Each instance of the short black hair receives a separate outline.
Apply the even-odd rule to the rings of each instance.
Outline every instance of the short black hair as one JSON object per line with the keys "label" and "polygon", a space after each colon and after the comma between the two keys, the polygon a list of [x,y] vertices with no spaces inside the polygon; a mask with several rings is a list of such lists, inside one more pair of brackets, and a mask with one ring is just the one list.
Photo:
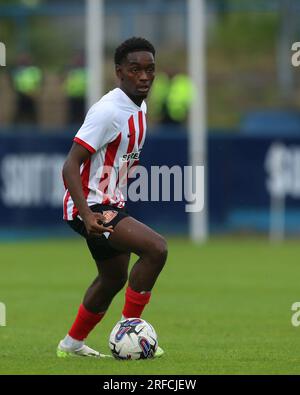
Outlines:
{"label": "short black hair", "polygon": [[143,38],[139,37],[133,37],[128,39],[118,46],[115,51],[114,59],[115,65],[120,64],[121,64],[123,60],[127,57],[128,53],[140,51],[144,51],[151,52],[155,58],[155,49],[153,45],[147,40]]}

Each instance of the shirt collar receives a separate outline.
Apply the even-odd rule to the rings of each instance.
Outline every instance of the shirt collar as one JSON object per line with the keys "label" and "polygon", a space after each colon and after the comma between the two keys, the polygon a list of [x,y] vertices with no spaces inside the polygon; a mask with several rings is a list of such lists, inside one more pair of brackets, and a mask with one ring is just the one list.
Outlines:
{"label": "shirt collar", "polygon": [[121,88],[117,87],[116,90],[118,93],[120,97],[125,103],[131,105],[129,106],[133,106],[140,111],[141,109],[142,111],[142,105],[143,107],[144,99],[143,102],[142,101],[141,106],[139,106],[133,102],[130,98]]}

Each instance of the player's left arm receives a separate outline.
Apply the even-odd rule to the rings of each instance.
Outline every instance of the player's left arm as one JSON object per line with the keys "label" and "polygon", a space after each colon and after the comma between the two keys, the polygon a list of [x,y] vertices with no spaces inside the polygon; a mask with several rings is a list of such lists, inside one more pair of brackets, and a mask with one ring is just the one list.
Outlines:
{"label": "player's left arm", "polygon": [[74,142],[68,155],[63,167],[63,175],[64,181],[84,223],[88,234],[93,235],[98,235],[104,232],[113,232],[112,227],[105,227],[100,223],[105,221],[103,214],[92,212],[88,205],[83,192],[80,170],[81,165],[91,157],[91,152],[83,146],[75,142]]}

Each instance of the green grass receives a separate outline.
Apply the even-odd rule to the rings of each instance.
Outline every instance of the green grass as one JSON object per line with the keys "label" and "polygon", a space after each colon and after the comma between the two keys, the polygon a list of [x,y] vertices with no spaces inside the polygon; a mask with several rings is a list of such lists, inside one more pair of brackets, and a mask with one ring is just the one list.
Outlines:
{"label": "green grass", "polygon": [[[56,357],[55,352],[58,341],[65,335],[73,320],[86,288],[96,274],[95,268],[82,239],[41,241],[13,244],[0,244],[0,300],[7,306],[7,327],[0,327],[0,374],[190,374],[300,374],[300,327],[291,326],[291,305],[296,301],[300,301],[300,246],[298,241],[290,241],[278,246],[270,246],[265,240],[220,238],[212,240],[204,246],[196,246],[184,239],[170,239],[168,262],[154,289],[151,302],[143,317],[152,323],[158,332],[160,344],[166,351],[165,357],[159,360],[121,362],[113,360],[75,359],[61,360]],[[88,345],[109,353],[107,341],[109,332],[120,317],[124,295],[124,290],[114,300],[105,318],[89,337]]]}

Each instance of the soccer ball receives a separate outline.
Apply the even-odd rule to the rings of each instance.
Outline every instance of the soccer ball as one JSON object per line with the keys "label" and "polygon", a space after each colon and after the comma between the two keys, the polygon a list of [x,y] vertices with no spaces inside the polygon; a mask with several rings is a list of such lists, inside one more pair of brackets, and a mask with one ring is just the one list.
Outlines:
{"label": "soccer ball", "polygon": [[113,355],[116,359],[129,360],[134,360],[152,358],[156,352],[158,344],[157,335],[153,327],[147,322],[139,318],[130,318],[118,322],[111,332],[109,339],[109,346]]}

